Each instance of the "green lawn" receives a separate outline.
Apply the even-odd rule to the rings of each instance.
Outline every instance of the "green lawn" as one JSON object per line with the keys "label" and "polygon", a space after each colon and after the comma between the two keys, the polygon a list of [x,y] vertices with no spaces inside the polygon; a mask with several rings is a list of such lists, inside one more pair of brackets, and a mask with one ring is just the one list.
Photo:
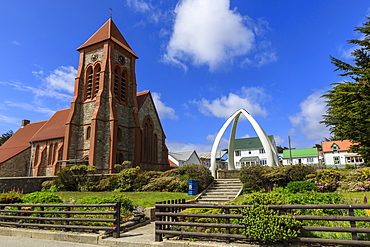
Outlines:
{"label": "green lawn", "polygon": [[60,196],[64,200],[69,201],[82,199],[83,197],[90,196],[96,196],[104,198],[110,196],[114,194],[122,194],[126,196],[133,201],[134,205],[145,207],[143,208],[151,207],[155,206],[155,202],[159,201],[163,201],[180,199],[184,199],[189,200],[195,198],[195,196],[190,196],[186,193],[172,192],[78,192],[63,191],[59,192],[53,192]]}

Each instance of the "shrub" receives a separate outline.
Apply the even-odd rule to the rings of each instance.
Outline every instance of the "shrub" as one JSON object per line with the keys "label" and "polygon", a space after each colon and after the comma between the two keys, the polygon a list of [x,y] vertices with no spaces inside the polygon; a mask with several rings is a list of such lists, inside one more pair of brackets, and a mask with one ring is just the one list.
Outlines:
{"label": "shrub", "polygon": [[9,193],[4,193],[0,194],[0,203],[8,204],[13,203],[18,203],[22,201],[21,199],[21,195],[19,193],[13,192],[7,192]]}
{"label": "shrub", "polygon": [[38,204],[57,203],[61,203],[63,202],[61,198],[57,195],[53,193],[49,192],[32,192],[34,193],[27,194],[25,195],[21,198],[23,203],[35,204],[40,203]]}
{"label": "shrub", "polygon": [[163,172],[155,171],[143,171],[138,174],[135,180],[134,187],[134,191],[143,191],[143,187],[148,184],[149,184],[150,180],[159,177],[162,173]]}
{"label": "shrub", "polygon": [[180,176],[181,180],[186,182],[187,185],[188,180],[197,180],[198,182],[198,190],[199,192],[204,190],[209,184],[213,182],[214,179],[209,169],[206,167],[202,165],[194,164],[189,164],[176,169],[175,170]]}
{"label": "shrub", "polygon": [[288,174],[290,181],[303,181],[305,180],[307,175],[316,173],[315,172],[316,168],[312,166],[300,164],[296,164],[298,165],[292,165],[288,167],[290,167],[290,171],[289,169]]}
{"label": "shrub", "polygon": [[113,176],[106,176],[108,177],[102,176],[100,180],[95,187],[95,190],[98,191],[113,191],[117,186],[117,176],[115,175],[111,175]]}
{"label": "shrub", "polygon": [[317,187],[316,186],[313,182],[309,181],[295,181],[288,183],[288,185],[286,187],[288,191],[292,193],[296,193],[310,191],[316,191]]}
{"label": "shrub", "polygon": [[267,193],[255,192],[248,195],[240,202],[240,204],[251,205],[271,205],[288,204],[285,194],[274,191]]}
{"label": "shrub", "polygon": [[62,190],[75,191],[89,191],[93,190],[94,186],[94,181],[96,178],[87,175],[94,173],[93,172],[97,169],[93,166],[85,165],[75,165],[73,166],[64,168],[57,172],[57,176],[54,181],[58,188]]}
{"label": "shrub", "polygon": [[253,191],[260,190],[262,187],[265,180],[264,180],[262,175],[263,171],[262,172],[263,167],[261,165],[257,164],[253,164],[249,165],[246,165],[242,166],[240,170],[239,177],[241,181],[243,184],[243,192],[247,193]]}
{"label": "shrub", "polygon": [[340,172],[335,170],[330,169],[327,169],[323,170],[317,170],[315,175],[317,175],[311,179],[316,185],[319,192],[334,192],[339,186],[340,181],[343,176],[344,175]]}
{"label": "shrub", "polygon": [[[77,204],[103,204],[114,203],[118,201],[121,203],[121,213],[123,214],[127,214],[131,211],[133,210],[134,206],[133,202],[127,197],[124,195],[113,195],[105,198],[103,198],[96,196],[89,196],[85,197],[78,201],[77,200]],[[85,208],[85,210],[102,210],[102,208],[97,207],[96,209],[90,207],[89,208]]]}
{"label": "shrub", "polygon": [[314,173],[315,168],[311,166],[306,166],[301,164],[295,165],[284,166],[274,167],[262,166],[258,164],[254,164],[243,166],[240,170],[239,177],[243,184],[243,192],[249,192],[261,190],[268,191],[272,191],[274,187],[280,186],[281,187],[285,187],[289,182],[296,181],[301,181],[305,180],[308,175]]}
{"label": "shrub", "polygon": [[265,242],[272,242],[285,241],[297,237],[301,232],[297,229],[303,224],[293,217],[285,216],[279,216],[277,212],[265,206],[256,206],[256,205],[249,208],[240,209],[240,213],[243,214],[243,218],[238,220],[238,224],[244,224],[245,228],[241,230],[242,234],[252,237],[255,240]]}
{"label": "shrub", "polygon": [[121,190],[122,191],[133,191],[134,187],[135,181],[139,173],[140,169],[140,167],[134,167],[136,168],[131,168],[123,169],[117,176],[117,188]]}
{"label": "shrub", "polygon": [[159,191],[182,192],[187,192],[188,180],[198,180],[198,192],[203,190],[214,180],[209,169],[201,165],[191,164],[179,168],[167,171],[162,173],[157,177],[150,179],[149,183],[143,186],[142,189],[144,191]]}

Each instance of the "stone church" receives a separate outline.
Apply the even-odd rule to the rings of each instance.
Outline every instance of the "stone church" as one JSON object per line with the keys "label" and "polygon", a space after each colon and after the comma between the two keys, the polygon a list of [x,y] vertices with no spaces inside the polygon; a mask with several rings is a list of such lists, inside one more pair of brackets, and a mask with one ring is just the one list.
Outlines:
{"label": "stone church", "polygon": [[137,93],[135,70],[136,55],[111,19],[110,19],[78,49],[80,56],[77,75],[75,80],[74,93],[70,108],[57,111],[49,120],[31,123],[27,120],[23,120],[21,128],[7,141],[0,148],[0,177],[31,176],[53,176],[60,169],[66,166],[77,164],[88,164],[96,167],[98,173],[111,174],[116,172],[114,165],[130,160],[134,166],[139,166],[144,170],[154,170],[163,171],[169,169],[168,152],[165,142],[165,135],[152,98],[149,91]]}

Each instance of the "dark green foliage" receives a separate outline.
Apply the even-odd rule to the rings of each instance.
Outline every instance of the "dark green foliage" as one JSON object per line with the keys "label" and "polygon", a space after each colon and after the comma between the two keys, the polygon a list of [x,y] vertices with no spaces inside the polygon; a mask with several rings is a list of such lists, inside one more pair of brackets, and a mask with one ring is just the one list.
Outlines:
{"label": "dark green foliage", "polygon": [[133,191],[134,187],[135,181],[140,171],[140,167],[134,167],[136,168],[131,168],[123,169],[117,176],[117,188],[121,191]]}
{"label": "dark green foliage", "polygon": [[298,165],[287,166],[291,168],[289,169],[288,170],[288,176],[290,181],[303,181],[305,180],[307,175],[315,173],[316,169],[315,167],[307,165],[300,164],[296,164]]}
{"label": "dark green foliage", "polygon": [[253,191],[261,190],[265,181],[263,175],[262,177],[263,172],[263,168],[261,165],[257,164],[251,164],[253,165],[248,165],[242,166],[240,170],[239,177],[241,181],[243,184],[243,192],[247,193]]}
{"label": "dark green foliage", "polygon": [[274,191],[268,193],[256,192],[252,193],[245,197],[243,201],[239,204],[246,205],[272,205],[289,204],[288,201],[286,194],[281,193]]}
{"label": "dark green foliage", "polygon": [[14,134],[12,130],[9,130],[9,131],[5,133],[0,136],[0,146],[3,144]]}
{"label": "dark green foliage", "polygon": [[96,185],[94,191],[112,191],[117,188],[117,177],[116,175],[112,175],[110,176],[102,176],[99,181]]}
{"label": "dark green foliage", "polygon": [[0,203],[5,203],[3,204],[12,203],[18,203],[22,201],[21,199],[21,195],[19,193],[13,192],[7,192],[9,193],[4,193],[0,194]]}
{"label": "dark green foliage", "polygon": [[63,202],[61,198],[53,193],[49,192],[32,192],[34,193],[27,194],[25,195],[21,198],[23,203],[35,204],[40,203],[38,204],[57,203],[61,203]]}
{"label": "dark green foliage", "polygon": [[142,190],[147,191],[158,191],[181,192],[187,192],[188,180],[198,180],[198,192],[200,192],[206,188],[213,180],[210,170],[202,165],[190,164],[182,167],[164,172],[160,174],[160,176],[150,179],[149,183],[142,187]]}
{"label": "dark green foliage", "polygon": [[54,181],[56,186],[61,190],[76,191],[90,191],[94,189],[96,182],[97,177],[89,176],[89,174],[93,174],[96,169],[94,166],[82,165],[76,165],[64,168],[57,172],[57,176]]}
{"label": "dark green foliage", "polygon": [[258,206],[256,205],[249,208],[245,208],[238,210],[244,217],[238,220],[238,224],[244,224],[246,228],[241,229],[241,233],[247,236],[251,237],[255,240],[263,242],[271,242],[286,241],[293,238],[299,236],[300,232],[298,228],[303,224],[293,217],[285,216],[279,216],[278,212],[271,209],[265,206]]}
{"label": "dark green foliage", "polygon": [[322,170],[318,170],[317,169],[315,175],[310,176],[309,180],[315,183],[319,192],[334,192],[338,188],[340,184],[340,180],[341,180],[343,176],[343,172],[335,170],[330,169],[326,169]]}
{"label": "dark green foliage", "polygon": [[142,191],[142,189],[145,185],[149,184],[150,180],[159,177],[162,173],[163,172],[155,171],[146,171],[139,173],[136,178],[134,185],[134,191]]}
{"label": "dark green foliage", "polygon": [[317,187],[316,186],[313,182],[309,181],[295,181],[288,183],[288,185],[286,187],[289,192],[293,193],[297,193],[311,191],[316,191]]}
{"label": "dark green foliage", "polygon": [[174,170],[181,176],[181,180],[183,181],[185,180],[187,184],[188,179],[189,180],[197,180],[198,182],[198,191],[202,191],[211,183],[212,183],[214,178],[212,176],[210,170],[206,167],[202,165],[193,164],[189,164],[176,169]]}
{"label": "dark green foliage", "polygon": [[306,176],[310,174],[315,172],[315,168],[311,166],[301,165],[303,164],[283,166],[276,167],[262,166],[258,164],[253,164],[244,166],[240,170],[239,177],[243,184],[243,191],[246,192],[259,191],[257,190],[270,191],[276,187],[285,187],[289,182],[294,181],[300,181],[305,180]]}
{"label": "dark green foliage", "polygon": [[[134,207],[133,203],[129,198],[124,195],[122,195],[116,194],[118,195],[114,195],[104,198],[103,198],[96,196],[91,196],[85,197],[77,202],[77,204],[105,204],[114,203],[118,201],[121,203],[121,213],[127,214],[134,209]],[[86,210],[92,210],[91,206],[90,208],[86,208]],[[97,207],[96,210],[101,210],[102,208]]]}
{"label": "dark green foliage", "polygon": [[358,31],[364,39],[356,39],[348,40],[348,43],[358,45],[351,54],[354,58],[353,65],[332,57],[332,62],[336,67],[336,71],[343,71],[340,75],[350,80],[337,83],[333,83],[333,88],[322,96],[326,98],[328,108],[326,114],[322,123],[329,127],[331,132],[337,140],[352,140],[354,144],[351,148],[352,152],[361,154],[364,159],[366,165],[370,165],[370,130],[369,126],[370,122],[370,91],[370,58],[369,54],[370,50],[370,17],[367,17],[367,22],[363,23],[363,27],[357,27],[354,31]]}

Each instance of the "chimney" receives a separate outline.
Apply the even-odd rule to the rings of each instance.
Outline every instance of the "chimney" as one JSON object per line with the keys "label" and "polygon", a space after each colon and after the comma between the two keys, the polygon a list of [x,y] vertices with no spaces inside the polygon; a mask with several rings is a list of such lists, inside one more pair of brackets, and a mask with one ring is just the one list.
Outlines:
{"label": "chimney", "polygon": [[30,120],[24,120],[26,119],[22,120],[21,128],[22,126],[22,128],[26,126],[26,125],[30,123]]}

